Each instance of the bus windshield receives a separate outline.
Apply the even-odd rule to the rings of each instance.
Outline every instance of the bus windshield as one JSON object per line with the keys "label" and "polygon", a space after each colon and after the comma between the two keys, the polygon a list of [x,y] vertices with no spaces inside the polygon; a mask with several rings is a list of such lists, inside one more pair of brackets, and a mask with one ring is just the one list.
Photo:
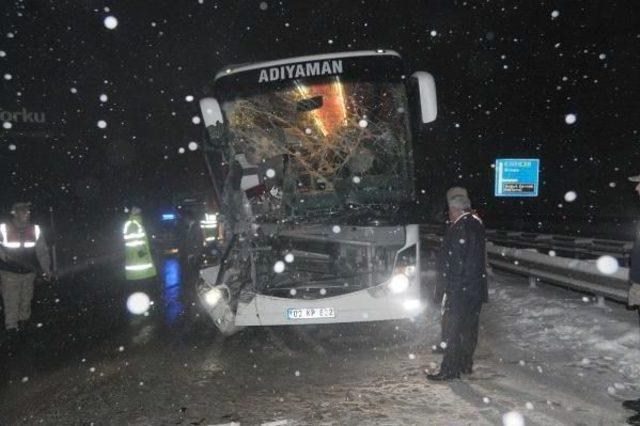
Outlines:
{"label": "bus windshield", "polygon": [[244,163],[260,169],[269,196],[281,200],[281,206],[294,211],[303,211],[359,205],[386,205],[408,201],[413,195],[413,168],[405,85],[400,82],[381,82],[345,81],[336,75],[319,80],[293,80],[272,90],[226,100],[222,105],[228,124],[231,154],[235,157],[242,156]]}

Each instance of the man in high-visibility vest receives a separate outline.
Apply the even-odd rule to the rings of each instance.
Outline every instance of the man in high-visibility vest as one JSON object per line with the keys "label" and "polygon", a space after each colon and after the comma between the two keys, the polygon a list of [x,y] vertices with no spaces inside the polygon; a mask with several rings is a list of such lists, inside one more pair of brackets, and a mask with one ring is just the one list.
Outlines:
{"label": "man in high-visibility vest", "polygon": [[48,279],[51,275],[51,263],[47,246],[39,226],[30,222],[30,203],[21,202],[13,204],[12,211],[12,220],[0,224],[0,281],[2,297],[4,304],[4,324],[9,333],[16,334],[20,328],[24,328],[31,315],[31,306],[34,290],[34,281],[37,274],[41,273]]}
{"label": "man in high-visibility vest", "polygon": [[157,273],[150,250],[148,239],[144,228],[140,209],[134,206],[131,210],[130,216],[123,226],[123,236],[125,243],[125,275],[127,280],[141,280],[155,277]]}

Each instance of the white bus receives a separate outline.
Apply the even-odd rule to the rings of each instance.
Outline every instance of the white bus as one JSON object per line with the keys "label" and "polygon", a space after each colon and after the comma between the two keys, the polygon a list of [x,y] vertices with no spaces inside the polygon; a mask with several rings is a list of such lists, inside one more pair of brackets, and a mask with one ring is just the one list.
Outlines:
{"label": "white bus", "polygon": [[205,152],[220,207],[219,223],[223,232],[213,260],[201,271],[197,291],[202,304],[223,334],[231,334],[246,326],[309,324],[389,320],[415,317],[421,310],[420,296],[419,225],[408,223],[407,213],[415,201],[412,138],[418,125],[434,121],[437,113],[434,79],[426,71],[407,74],[400,55],[390,49],[315,55],[226,67],[215,76],[211,97],[199,101],[207,133]]}

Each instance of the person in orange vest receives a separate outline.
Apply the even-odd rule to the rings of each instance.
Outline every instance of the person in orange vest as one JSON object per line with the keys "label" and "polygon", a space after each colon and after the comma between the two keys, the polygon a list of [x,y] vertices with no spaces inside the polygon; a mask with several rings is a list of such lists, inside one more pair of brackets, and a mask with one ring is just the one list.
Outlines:
{"label": "person in orange vest", "polygon": [[0,282],[2,298],[4,303],[4,326],[10,334],[17,334],[20,328],[24,328],[31,315],[31,306],[34,290],[34,281],[37,274],[43,274],[47,280],[51,277],[51,263],[47,246],[40,227],[30,221],[31,209],[30,203],[24,202],[14,203],[11,212],[12,220],[0,224]]}

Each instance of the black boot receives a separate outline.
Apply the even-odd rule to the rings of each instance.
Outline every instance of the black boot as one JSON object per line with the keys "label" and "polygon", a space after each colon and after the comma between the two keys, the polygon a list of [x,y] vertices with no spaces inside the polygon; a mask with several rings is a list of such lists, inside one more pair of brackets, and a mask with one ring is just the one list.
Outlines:
{"label": "black boot", "polygon": [[429,374],[427,375],[427,379],[433,381],[447,381],[460,378],[460,374],[458,373],[451,373],[440,371],[439,373],[435,374]]}
{"label": "black boot", "polygon": [[624,408],[636,411],[640,411],[640,399],[637,399],[633,400],[627,400],[622,402],[622,405]]}

